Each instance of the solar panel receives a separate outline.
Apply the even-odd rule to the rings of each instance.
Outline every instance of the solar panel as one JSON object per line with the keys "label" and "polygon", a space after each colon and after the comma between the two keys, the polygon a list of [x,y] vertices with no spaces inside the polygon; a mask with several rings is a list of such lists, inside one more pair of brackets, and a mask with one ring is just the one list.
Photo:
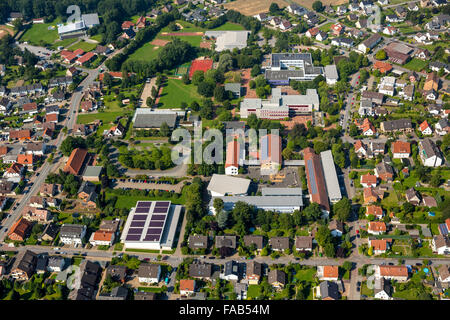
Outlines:
{"label": "solar panel", "polygon": [[143,228],[129,228],[128,234],[142,234]]}
{"label": "solar panel", "polygon": [[151,221],[155,221],[156,220],[160,221],[160,220],[164,221],[166,219],[166,215],[152,215]]}
{"label": "solar panel", "polygon": [[162,208],[158,208],[158,207],[154,209],[153,212],[154,213],[165,213],[169,210],[168,209],[167,207]]}
{"label": "solar panel", "polygon": [[150,207],[152,203],[152,201],[142,201],[138,203],[137,207]]}
{"label": "solar panel", "polygon": [[132,241],[136,241],[140,240],[140,237],[142,236],[138,235],[129,235],[131,234],[127,235],[126,240]]}
{"label": "solar panel", "polygon": [[164,202],[156,202],[155,206],[158,207],[168,207],[170,203],[166,201]]}
{"label": "solar panel", "polygon": [[162,230],[162,228],[149,228],[147,231],[147,235],[157,235],[161,234]]}
{"label": "solar panel", "polygon": [[149,213],[149,209],[151,208],[143,207],[140,207],[136,208],[135,212],[138,213]]}
{"label": "solar panel", "polygon": [[164,225],[164,221],[150,221],[149,226],[150,227],[162,227]]}
{"label": "solar panel", "polygon": [[311,190],[310,191],[311,194],[316,194],[317,192],[317,187],[315,177],[313,162],[310,158],[309,160],[307,160],[308,169],[308,173]]}
{"label": "solar panel", "polygon": [[144,227],[145,223],[145,221],[132,221],[131,225],[129,226],[132,227]]}
{"label": "solar panel", "polygon": [[133,221],[140,220],[146,220],[148,216],[149,215],[134,215],[133,220]]}
{"label": "solar panel", "polygon": [[147,235],[144,239],[144,241],[159,241],[160,237],[159,235]]}

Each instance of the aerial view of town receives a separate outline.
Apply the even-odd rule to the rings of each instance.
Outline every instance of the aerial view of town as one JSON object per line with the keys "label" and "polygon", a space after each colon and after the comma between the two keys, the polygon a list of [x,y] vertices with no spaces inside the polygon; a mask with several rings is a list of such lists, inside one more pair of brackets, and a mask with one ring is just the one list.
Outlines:
{"label": "aerial view of town", "polygon": [[[444,300],[450,300],[450,35],[450,4],[445,0],[83,0],[0,0],[0,300],[177,300],[182,303],[217,300],[251,304],[248,300]],[[262,306],[252,313],[267,313]]]}

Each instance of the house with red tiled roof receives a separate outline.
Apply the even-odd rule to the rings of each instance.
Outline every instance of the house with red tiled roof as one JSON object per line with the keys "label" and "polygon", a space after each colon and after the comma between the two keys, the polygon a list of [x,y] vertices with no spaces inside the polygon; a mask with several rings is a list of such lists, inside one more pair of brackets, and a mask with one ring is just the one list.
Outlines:
{"label": "house with red tiled roof", "polygon": [[319,280],[326,281],[337,281],[339,278],[339,266],[333,266],[328,265],[324,266],[318,266],[317,269],[317,276]]}
{"label": "house with red tiled roof", "polygon": [[319,28],[315,27],[308,29],[306,33],[305,34],[307,37],[311,38],[316,37],[316,36],[319,32],[320,31]]}
{"label": "house with red tiled roof", "polygon": [[32,223],[22,217],[18,220],[18,221],[14,223],[9,232],[8,235],[9,238],[14,241],[23,241],[28,237],[30,230],[31,232]]}
{"label": "house with red tiled roof", "polygon": [[356,154],[360,157],[366,156],[367,154],[367,148],[361,140],[356,140],[354,144],[354,150]]}
{"label": "house with red tiled roof", "polygon": [[96,54],[92,52],[88,52],[81,57],[77,59],[76,64],[81,66],[87,63],[88,62],[92,61],[96,56]]}
{"label": "house with red tiled roof", "polygon": [[364,203],[366,204],[375,202],[384,198],[384,192],[377,188],[369,187],[363,189]]}
{"label": "house with red tiled roof", "polygon": [[181,278],[179,287],[180,293],[180,295],[184,297],[187,297],[195,292],[196,287],[196,283],[195,280],[187,279],[182,279]]}
{"label": "house with red tiled roof", "polygon": [[18,183],[21,179],[23,174],[24,168],[24,166],[23,165],[16,162],[15,162],[7,169],[3,175],[3,178],[6,178],[6,180]]}
{"label": "house with red tiled roof", "polygon": [[141,29],[146,28],[144,27],[148,24],[147,23],[146,17],[142,16],[140,16],[137,21],[136,24],[137,29]]}
{"label": "house with red tiled roof", "polygon": [[344,31],[344,26],[342,24],[338,23],[332,25],[330,31],[331,29],[331,31],[334,36],[338,36],[342,34]]}
{"label": "house with red tiled roof", "polygon": [[9,131],[9,139],[14,140],[27,140],[31,139],[31,131],[27,129],[25,130],[13,130]]}
{"label": "house with red tiled roof", "polygon": [[380,61],[376,61],[373,66],[374,69],[377,70],[378,70],[382,73],[386,73],[390,72],[393,68],[392,65],[386,62]]}
{"label": "house with red tiled roof", "polygon": [[32,167],[34,164],[34,158],[33,154],[18,154],[17,157],[17,163],[21,164],[28,167]]}
{"label": "house with red tiled roof", "polygon": [[402,158],[408,158],[411,152],[411,148],[410,143],[402,141],[394,141],[391,146],[392,150],[393,158],[397,159]]}
{"label": "house with red tiled roof", "polygon": [[106,246],[110,246],[114,243],[115,237],[114,232],[106,231],[102,230],[98,230],[91,235],[90,244],[94,246],[99,246],[101,245]]}
{"label": "house with red tiled roof", "polygon": [[386,232],[386,225],[384,222],[372,221],[374,222],[369,222],[368,233],[375,235],[380,235]]}
{"label": "house with red tiled roof", "polygon": [[322,164],[320,156],[315,153],[313,149],[309,147],[303,150],[308,188],[310,195],[310,201],[318,204],[323,211],[330,212],[330,208],[327,190],[326,191],[326,187]]}
{"label": "house with red tiled roof", "polygon": [[85,149],[77,148],[72,151],[72,152],[63,170],[65,172],[67,172],[74,175],[79,175],[81,174],[81,170],[87,158],[87,150]]}
{"label": "house with red tiled roof", "polygon": [[375,135],[376,131],[375,128],[368,118],[365,118],[362,125],[361,124],[361,129],[364,136],[371,136]]}
{"label": "house with red tiled roof", "polygon": [[406,281],[408,278],[408,270],[406,266],[402,265],[397,266],[385,265],[381,265],[376,267],[375,273],[375,277],[377,278],[381,278],[400,281]]}
{"label": "house with red tiled roof", "polygon": [[46,114],[45,118],[45,122],[59,123],[58,122],[59,117],[58,114],[54,113],[53,113],[51,114]]}
{"label": "house with red tiled roof", "polygon": [[136,25],[131,21],[124,21],[121,26],[122,30],[127,30],[132,28]]}
{"label": "house with red tiled roof", "polygon": [[368,173],[361,176],[360,181],[361,185],[365,188],[370,187],[376,187],[377,183],[377,178],[376,176],[369,173]]}
{"label": "house with red tiled roof", "polygon": [[372,215],[379,219],[383,218],[383,211],[381,206],[373,205],[371,205],[366,207],[366,216]]}
{"label": "house with red tiled roof", "polygon": [[428,124],[427,120],[426,120],[422,122],[419,127],[422,134],[425,135],[432,135],[432,129],[430,125]]}
{"label": "house with red tiled roof", "polygon": [[369,247],[373,247],[373,250],[374,254],[379,254],[386,253],[386,252],[389,248],[389,242],[385,239],[369,239],[368,241]]}

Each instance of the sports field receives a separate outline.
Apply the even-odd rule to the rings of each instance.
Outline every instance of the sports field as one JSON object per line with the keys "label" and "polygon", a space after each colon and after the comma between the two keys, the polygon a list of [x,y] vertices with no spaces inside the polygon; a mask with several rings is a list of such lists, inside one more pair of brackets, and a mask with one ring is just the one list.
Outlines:
{"label": "sports field", "polygon": [[[199,47],[202,40],[202,36],[194,36],[184,35],[182,36],[177,36],[175,37],[179,39],[185,41],[192,45],[192,46]],[[171,41],[175,36],[167,36],[159,35],[157,39],[156,40],[160,39],[168,41]]]}
{"label": "sports field", "polygon": [[149,61],[157,57],[158,52],[159,52],[162,47],[155,46],[149,43],[147,43],[141,47],[134,52],[133,54],[128,57],[128,60],[132,60]]}
{"label": "sports field", "polygon": [[197,92],[196,86],[192,84],[186,85],[180,80],[172,79],[168,79],[167,84],[163,89],[159,102],[161,108],[180,108],[182,102],[186,102],[188,104],[195,100],[201,100],[201,96]]}
{"label": "sports field", "polygon": [[[32,45],[53,44],[58,38],[57,24],[60,22],[60,19],[55,19],[53,22],[44,24],[33,24],[30,29],[25,32],[20,39],[21,42],[27,42]],[[55,26],[54,30],[48,30],[48,26]]]}
{"label": "sports field", "polygon": [[14,29],[8,26],[4,25],[0,25],[0,39],[7,35],[8,33],[12,36],[14,36],[15,32]]}

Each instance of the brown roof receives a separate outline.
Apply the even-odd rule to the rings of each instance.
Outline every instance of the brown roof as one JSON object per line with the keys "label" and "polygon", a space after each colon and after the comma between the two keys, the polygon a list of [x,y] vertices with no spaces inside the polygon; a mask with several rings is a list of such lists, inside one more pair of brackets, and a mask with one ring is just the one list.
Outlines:
{"label": "brown roof", "polygon": [[93,241],[111,241],[113,234],[113,232],[103,231],[99,230],[94,233]]}
{"label": "brown roof", "polygon": [[271,237],[269,241],[272,248],[273,249],[275,249],[284,250],[289,248],[289,237]]}
{"label": "brown roof", "polygon": [[370,240],[370,244],[374,249],[375,250],[382,251],[386,251],[387,247],[387,243],[386,239],[372,239],[374,240]]}
{"label": "brown roof", "polygon": [[13,236],[11,235],[17,236],[22,239],[22,240],[26,238],[28,232],[31,227],[32,223],[22,217],[11,227],[11,228],[8,234],[9,237]]}
{"label": "brown roof", "polygon": [[339,267],[337,266],[330,266],[326,265],[328,266],[323,266],[323,277],[328,278],[338,278],[339,276]]}
{"label": "brown roof", "polygon": [[29,130],[13,130],[9,132],[11,140],[12,139],[30,139],[31,137],[31,131]]}
{"label": "brown roof", "polygon": [[367,215],[382,216],[382,207],[374,205],[371,205],[366,208],[367,211],[366,212]]}
{"label": "brown roof", "polygon": [[195,280],[186,279],[182,279],[181,278],[179,287],[180,291],[194,291],[195,289]]}
{"label": "brown roof", "polygon": [[393,152],[394,154],[399,153],[405,153],[410,154],[411,150],[410,143],[402,141],[396,141],[392,143]]}
{"label": "brown roof", "polygon": [[37,106],[36,102],[31,102],[33,103],[27,103],[22,105],[22,108],[24,111],[28,111],[37,110]]}
{"label": "brown roof", "polygon": [[383,222],[369,222],[369,230],[374,231],[379,231],[386,232],[386,224]]}
{"label": "brown roof", "polygon": [[75,148],[72,152],[70,156],[68,161],[65,166],[64,169],[65,172],[69,172],[75,175],[79,175],[82,167],[87,155],[87,150],[85,149]]}
{"label": "brown roof", "polygon": [[312,243],[313,237],[309,236],[297,236],[296,239],[295,244],[296,248],[311,248],[312,250]]}
{"label": "brown roof", "polygon": [[369,173],[368,173],[361,176],[361,181],[359,181],[363,184],[376,184],[377,182],[377,178],[376,176]]}
{"label": "brown roof", "polygon": [[25,165],[32,165],[34,162],[34,158],[32,154],[19,154],[17,157],[17,163]]}
{"label": "brown roof", "polygon": [[443,280],[448,278],[450,277],[449,266],[447,265],[440,265],[442,266],[438,269],[440,278]]}
{"label": "brown roof", "polygon": [[[313,203],[318,203],[321,208],[330,211],[328,196],[326,189],[325,180],[321,161],[320,156],[315,153],[314,150],[308,147],[303,150],[307,180],[308,188],[310,191],[310,195]],[[314,184],[317,188],[311,188]],[[314,193],[311,192],[314,191]]]}

